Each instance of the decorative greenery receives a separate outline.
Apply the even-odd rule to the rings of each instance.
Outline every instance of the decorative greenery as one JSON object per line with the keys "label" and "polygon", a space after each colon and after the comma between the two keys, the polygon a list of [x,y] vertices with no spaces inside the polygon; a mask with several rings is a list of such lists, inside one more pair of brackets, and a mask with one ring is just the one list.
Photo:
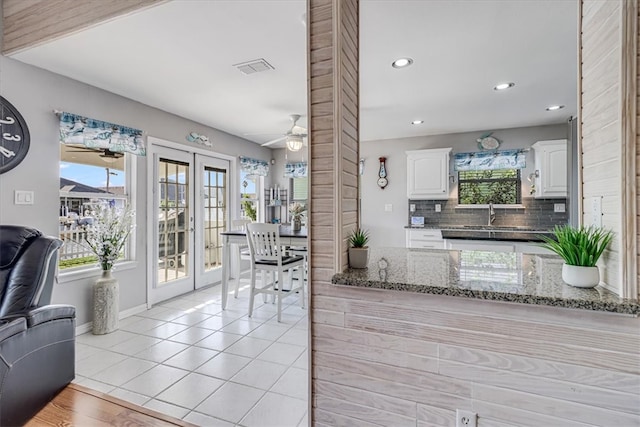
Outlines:
{"label": "decorative greenery", "polygon": [[546,248],[552,251],[561,257],[567,265],[592,267],[595,266],[598,260],[611,241],[613,237],[612,231],[590,226],[590,227],[581,226],[577,228],[566,225],[564,227],[556,226],[553,231],[555,239],[545,236],[540,236],[544,242],[541,246]]}
{"label": "decorative greenery", "polygon": [[500,169],[496,170],[458,171],[459,187],[459,204],[512,204],[519,203],[519,195],[520,177],[517,169]]}
{"label": "decorative greenery", "polygon": [[362,248],[366,247],[369,239],[369,235],[368,231],[360,228],[356,228],[349,234],[348,238],[348,242],[351,247],[356,248]]}
{"label": "decorative greenery", "polygon": [[298,202],[295,202],[290,204],[288,210],[292,220],[299,219],[307,209],[305,205]]}
{"label": "decorative greenery", "polygon": [[85,257],[82,257],[63,260],[60,260],[59,265],[60,270],[64,269],[71,268],[83,265],[91,264],[97,262],[98,258],[95,256],[89,256]]}
{"label": "decorative greenery", "polygon": [[86,246],[97,256],[99,264],[103,270],[110,270],[117,259],[121,257],[121,252],[127,239],[134,227],[134,222],[135,212],[128,206],[123,209],[116,208],[111,206],[106,203],[102,203],[95,206],[94,210],[90,212],[90,216],[94,218],[93,226],[87,230],[87,234],[85,238]]}
{"label": "decorative greenery", "polygon": [[[255,222],[257,219],[257,211],[252,201],[246,200],[241,203],[246,217],[250,219]],[[243,193],[242,197],[244,198],[248,198],[249,196]]]}

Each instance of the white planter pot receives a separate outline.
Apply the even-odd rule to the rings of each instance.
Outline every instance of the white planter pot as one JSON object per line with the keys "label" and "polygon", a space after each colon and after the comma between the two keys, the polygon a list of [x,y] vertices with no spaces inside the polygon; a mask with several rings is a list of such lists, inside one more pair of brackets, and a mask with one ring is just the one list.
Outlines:
{"label": "white planter pot", "polygon": [[586,267],[569,265],[565,263],[562,269],[562,279],[568,284],[575,287],[586,288],[593,288],[599,284],[599,272],[598,267]]}
{"label": "white planter pot", "polygon": [[369,257],[369,248],[349,248],[349,264],[350,268],[357,269],[362,269],[367,268]]}

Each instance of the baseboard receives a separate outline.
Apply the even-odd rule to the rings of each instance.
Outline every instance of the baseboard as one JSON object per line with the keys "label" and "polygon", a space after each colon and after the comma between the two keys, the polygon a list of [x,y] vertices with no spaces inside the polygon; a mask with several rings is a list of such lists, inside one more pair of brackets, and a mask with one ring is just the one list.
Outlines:
{"label": "baseboard", "polygon": [[[119,320],[129,317],[147,310],[147,306],[146,303],[123,311],[119,312]],[[76,336],[92,331],[92,322],[87,322],[87,323],[77,326],[75,332]]]}

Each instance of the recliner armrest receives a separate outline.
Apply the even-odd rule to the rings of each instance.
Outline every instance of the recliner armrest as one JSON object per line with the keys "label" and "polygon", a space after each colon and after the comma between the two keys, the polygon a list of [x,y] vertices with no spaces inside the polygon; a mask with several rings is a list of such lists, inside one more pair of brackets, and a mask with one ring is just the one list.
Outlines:
{"label": "recliner armrest", "polygon": [[49,321],[70,318],[75,318],[75,307],[68,305],[46,305],[48,306],[39,307],[24,313],[24,317],[26,318],[28,327],[32,327]]}
{"label": "recliner armrest", "polygon": [[10,337],[26,330],[27,326],[26,321],[24,317],[12,319],[6,319],[4,318],[0,319],[0,342]]}

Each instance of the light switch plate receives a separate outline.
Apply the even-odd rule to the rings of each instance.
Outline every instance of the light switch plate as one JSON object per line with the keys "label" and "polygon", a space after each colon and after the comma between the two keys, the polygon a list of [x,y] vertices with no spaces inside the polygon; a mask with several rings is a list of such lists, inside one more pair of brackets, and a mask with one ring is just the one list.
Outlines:
{"label": "light switch plate", "polygon": [[392,204],[385,204],[385,211],[388,212],[392,212]]}
{"label": "light switch plate", "polygon": [[602,197],[592,197],[591,202],[591,207],[592,225],[596,227],[602,227]]}
{"label": "light switch plate", "polygon": [[563,203],[555,203],[554,206],[554,212],[559,213],[564,213],[565,211],[565,204]]}
{"label": "light switch plate", "polygon": [[435,212],[441,212],[441,204],[435,204]]}
{"label": "light switch plate", "polygon": [[415,212],[416,209],[416,205],[414,204],[410,204],[410,212]]}
{"label": "light switch plate", "polygon": [[15,190],[14,195],[14,204],[17,205],[33,205],[34,203],[34,191]]}

